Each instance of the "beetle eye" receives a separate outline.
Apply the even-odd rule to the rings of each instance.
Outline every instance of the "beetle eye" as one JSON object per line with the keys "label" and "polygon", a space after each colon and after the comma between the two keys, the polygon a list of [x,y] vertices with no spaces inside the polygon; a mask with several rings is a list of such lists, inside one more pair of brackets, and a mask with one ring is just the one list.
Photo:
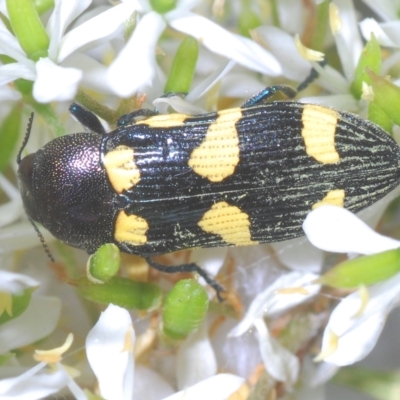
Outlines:
{"label": "beetle eye", "polygon": [[21,194],[23,202],[24,207],[28,216],[34,220],[40,222],[38,218],[36,207],[36,201],[33,194],[33,173],[34,165],[35,153],[30,154],[22,159],[19,165],[18,172],[19,177]]}

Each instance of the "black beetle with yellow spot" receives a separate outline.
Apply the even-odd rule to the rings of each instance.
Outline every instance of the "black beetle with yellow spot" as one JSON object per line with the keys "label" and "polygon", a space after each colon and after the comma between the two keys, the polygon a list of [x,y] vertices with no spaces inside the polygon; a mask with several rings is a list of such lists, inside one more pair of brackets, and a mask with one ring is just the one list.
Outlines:
{"label": "black beetle with yellow spot", "polygon": [[[334,204],[356,212],[374,203],[400,183],[400,146],[378,126],[357,116],[318,105],[287,101],[263,102],[278,90],[292,97],[296,92],[287,86],[277,85],[266,89],[249,100],[241,107],[196,116],[179,114],[157,115],[152,110],[140,110],[120,118],[118,128],[109,134],[105,132],[97,117],[74,103],[70,110],[91,132],[73,134],[55,139],[36,152],[20,160],[19,173],[23,201],[28,217],[41,223],[56,237],[70,245],[92,253],[104,243],[115,243],[122,251],[147,257],[183,249],[202,247],[251,245],[295,238],[303,234],[302,224],[308,212],[322,204]],[[182,270],[195,270],[205,276],[204,272],[190,264],[165,269],[150,259],[151,266],[171,272]]]}

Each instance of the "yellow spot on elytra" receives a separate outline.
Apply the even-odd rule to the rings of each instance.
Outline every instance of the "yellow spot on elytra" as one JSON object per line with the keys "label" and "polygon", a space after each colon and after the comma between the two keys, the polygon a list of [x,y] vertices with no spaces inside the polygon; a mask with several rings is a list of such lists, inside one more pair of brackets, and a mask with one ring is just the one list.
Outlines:
{"label": "yellow spot on elytra", "polygon": [[137,121],[135,124],[138,125],[143,124],[153,128],[167,128],[171,127],[182,126],[185,120],[191,116],[183,114],[161,114]]}
{"label": "yellow spot on elytra", "polygon": [[194,149],[191,154],[189,159],[188,164],[197,174],[206,178],[212,182],[220,182],[234,173],[235,168],[239,162],[239,142],[238,133],[236,129],[236,123],[242,116],[242,111],[238,108],[236,109],[226,110],[219,112],[218,116],[215,122],[211,123],[204,139],[200,146]]}
{"label": "yellow spot on elytra", "polygon": [[147,238],[146,233],[149,228],[148,224],[146,220],[136,215],[127,215],[124,210],[120,212],[117,217],[115,225],[115,230],[114,237],[117,242],[125,242],[134,246],[139,246],[144,244],[147,242]]}
{"label": "yellow spot on elytra", "polygon": [[303,106],[302,118],[303,128],[301,133],[304,140],[307,154],[322,163],[327,164],[335,163],[339,161],[340,157],[335,147],[335,137],[337,122],[339,118],[339,114],[334,110],[316,105],[308,104]]}
{"label": "yellow spot on elytra", "polygon": [[250,223],[248,215],[240,210],[238,207],[229,205],[229,204],[223,201],[213,205],[210,210],[206,212],[198,223],[199,227],[206,232],[220,235],[225,242],[236,245],[252,245],[257,244],[260,242],[251,240]]}
{"label": "yellow spot on elytra", "polygon": [[313,361],[318,362],[319,362],[324,360],[331,355],[337,350],[338,346],[339,336],[337,336],[334,332],[330,331],[328,333],[328,343],[322,348],[320,353],[313,359]]}
{"label": "yellow spot on elytra", "polygon": [[342,189],[335,189],[337,190],[332,190],[328,192],[326,196],[320,201],[316,202],[312,207],[312,209],[315,209],[323,205],[332,205],[344,208],[345,191]]}
{"label": "yellow spot on elytra", "polygon": [[12,316],[12,297],[11,293],[5,292],[1,292],[0,290],[0,316],[5,312],[10,316]]}
{"label": "yellow spot on elytra", "polygon": [[140,172],[135,162],[134,155],[134,149],[123,145],[121,145],[105,154],[103,162],[107,175],[112,186],[117,193],[121,193],[125,190],[129,189],[136,185],[140,180]]}
{"label": "yellow spot on elytra", "polygon": [[73,339],[73,335],[71,332],[67,337],[65,343],[61,346],[60,347],[49,350],[35,350],[34,356],[33,356],[35,360],[39,362],[54,363],[60,362],[64,353],[69,350],[70,346],[72,345]]}

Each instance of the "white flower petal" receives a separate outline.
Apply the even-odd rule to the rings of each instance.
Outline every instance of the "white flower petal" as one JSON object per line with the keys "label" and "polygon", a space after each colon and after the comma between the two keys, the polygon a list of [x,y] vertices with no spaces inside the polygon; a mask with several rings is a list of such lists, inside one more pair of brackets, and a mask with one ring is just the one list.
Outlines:
{"label": "white flower petal", "polygon": [[[339,368],[339,367],[333,364],[324,362],[317,364],[315,362],[311,362],[314,367],[314,370],[312,375],[308,377],[307,381],[309,386],[320,386],[326,383],[335,375]],[[310,359],[307,356],[306,360]]]}
{"label": "white flower petal", "polygon": [[14,200],[1,205],[0,206],[0,227],[7,225],[13,222],[22,216],[24,212],[21,200],[19,198],[18,200]]}
{"label": "white flower petal", "polygon": [[328,91],[334,94],[341,94],[349,92],[349,85],[350,87],[349,81],[344,78],[343,75],[329,65],[326,65],[323,67],[319,64],[315,62],[312,62],[314,69],[318,72],[319,76],[318,80],[318,84]]}
{"label": "white flower petal", "polygon": [[151,84],[156,72],[155,50],[158,39],[166,26],[162,16],[154,12],[145,15],[140,21],[132,35],[125,46],[109,68],[108,73],[109,84],[118,96],[127,97],[131,95],[139,89]]}
{"label": "white flower petal", "polygon": [[289,34],[278,28],[271,26],[264,26],[254,29],[260,37],[265,47],[269,49],[279,62],[282,67],[282,75],[289,79],[299,82],[303,81],[309,74],[312,68],[311,64],[301,56],[297,50],[293,37]]}
{"label": "white flower petal", "polygon": [[368,291],[369,295],[369,300],[361,315],[357,316],[362,303],[358,292],[353,293],[342,300],[332,313],[324,333],[322,349],[321,354],[330,346],[330,338],[332,333],[338,337],[337,347],[335,352],[325,358],[324,361],[330,363],[340,366],[350,365],[362,359],[370,353],[377,341],[384,326],[388,314],[399,297],[400,291],[400,273],[384,282],[371,286]]}
{"label": "white flower petal", "polygon": [[208,324],[204,323],[197,331],[193,333],[180,345],[177,356],[177,385],[179,390],[183,390],[204,380],[215,375],[217,372],[217,364],[215,355],[208,336],[207,325]]}
{"label": "white flower petal", "polygon": [[[9,86],[2,86],[0,92],[0,101],[5,102],[9,102],[13,103],[21,99],[22,96],[20,92],[18,92],[13,88]],[[1,71],[1,67],[0,65],[0,69]]]}
{"label": "white flower petal", "polygon": [[280,344],[275,338],[271,336],[265,323],[262,319],[257,319],[254,323],[256,330],[257,328],[260,351],[264,364],[264,366],[270,375],[277,380],[285,383],[290,387],[297,381],[300,367],[298,358],[293,354],[282,346]]}
{"label": "white flower petal", "polygon": [[353,97],[355,96],[348,94],[336,94],[338,95],[331,94],[333,95],[309,97],[306,97],[299,99],[300,102],[305,103],[320,104],[325,106],[332,107],[338,110],[349,112],[359,112],[360,107],[358,100]]}
{"label": "white flower petal", "polygon": [[185,10],[189,10],[195,7],[200,4],[201,4],[201,0],[178,0],[176,5],[175,8],[176,9]]}
{"label": "white flower petal", "polygon": [[303,224],[303,229],[308,238],[313,245],[319,248],[327,251],[343,253],[373,254],[400,247],[400,242],[376,233],[355,215],[349,211],[339,207],[324,205],[310,212],[307,216]]}
{"label": "white flower petal", "polygon": [[369,6],[374,12],[384,20],[395,19],[397,19],[398,15],[398,1],[388,0],[382,0],[378,2],[375,0],[363,0],[363,2]]}
{"label": "white flower petal", "polygon": [[[15,186],[6,178],[0,172],[0,187],[11,200],[20,200],[21,196],[19,191],[17,187]],[[1,92],[6,91],[6,88],[2,88]]]}
{"label": "white flower petal", "polygon": [[380,25],[384,32],[392,42],[396,44],[396,48],[400,46],[399,32],[400,32],[400,23],[397,19],[396,21],[393,21],[380,24]]}
{"label": "white flower petal", "polygon": [[18,63],[9,63],[11,64],[0,65],[0,86],[6,85],[8,83],[20,78],[33,81],[36,77],[36,73],[34,69],[34,64],[32,65],[32,69],[24,64]]}
{"label": "white flower petal", "polygon": [[169,107],[172,107],[175,111],[179,113],[193,115],[205,113],[207,111],[199,107],[194,105],[186,100],[178,96],[174,96],[170,97],[162,97],[155,99],[152,103],[157,110],[162,114],[166,114]]}
{"label": "white flower petal", "polygon": [[186,100],[190,102],[194,102],[200,98],[206,93],[227,74],[234,66],[236,62],[230,61],[227,63],[222,65],[206,77],[207,78],[202,79],[201,83],[191,90],[189,94],[186,96]]}
{"label": "white flower petal", "polygon": [[296,0],[279,0],[276,4],[277,10],[277,14],[279,17],[279,25],[286,31],[292,34],[299,33],[305,29],[305,22],[307,18],[306,13],[306,8],[303,3]]}
{"label": "white flower petal", "polygon": [[19,295],[27,288],[35,287],[39,286],[40,283],[35,279],[25,275],[11,272],[3,270],[0,270],[0,291]]}
{"label": "white flower petal", "polygon": [[49,59],[56,60],[59,43],[66,29],[72,21],[80,15],[92,2],[92,0],[67,0],[69,1],[56,0],[54,10],[48,22],[47,28],[47,32],[50,38],[50,43],[48,53]]}
{"label": "white flower petal", "polygon": [[247,99],[264,89],[265,85],[252,73],[246,72],[232,72],[227,75],[224,78],[221,82],[220,90],[220,94],[222,97],[241,98]]}
{"label": "white flower petal", "polygon": [[190,262],[194,262],[211,275],[215,276],[223,265],[226,259],[229,248],[225,247],[217,247],[215,248],[204,248],[194,249],[191,254],[190,258]]}
{"label": "white flower petal", "polygon": [[134,366],[133,351],[133,347],[135,336],[130,315],[125,309],[111,304],[101,315],[98,321],[89,333],[86,339],[86,347],[87,357],[93,371],[98,379],[99,385],[100,393],[103,398],[117,400],[131,399],[133,390],[133,373]]}
{"label": "white flower petal", "polygon": [[282,242],[272,243],[271,246],[275,249],[275,254],[283,264],[293,270],[298,271],[318,273],[322,267],[324,256],[323,252],[315,247],[307,240],[303,237]]}
{"label": "white flower petal", "polygon": [[142,365],[139,364],[135,366],[135,371],[134,388],[133,399],[148,400],[159,400],[171,395],[175,392],[171,385],[166,382],[158,373],[153,370]]}
{"label": "white flower petal", "polygon": [[9,31],[5,29],[0,30],[0,53],[8,56],[19,62],[24,64],[29,63],[33,62],[27,58],[24,52],[20,46],[18,40],[12,35],[11,35]]}
{"label": "white flower petal", "polygon": [[82,71],[74,68],[64,68],[57,65],[48,58],[41,58],[36,64],[37,78],[34,84],[33,91],[33,96],[38,102],[45,103],[53,101],[68,101],[73,99],[77,91],[79,83],[82,77]]}
{"label": "white flower petal", "polygon": [[[0,229],[0,253],[10,253],[16,250],[28,249],[40,245],[40,241],[31,224],[27,221],[21,221],[23,222],[13,224]],[[46,242],[48,243],[54,240],[54,238],[47,230],[43,230],[42,234]]]}
{"label": "white flower petal", "polygon": [[205,400],[203,399],[212,400],[228,400],[229,396],[240,388],[245,382],[245,378],[230,374],[220,374],[207,379],[189,388],[174,394],[162,400]]}
{"label": "white flower petal", "polygon": [[76,68],[83,72],[83,75],[80,84],[85,87],[101,93],[108,94],[113,94],[113,90],[109,86],[107,79],[107,67],[97,61],[91,57],[85,54],[81,53],[74,53],[68,57],[63,61],[62,66],[65,67]]}
{"label": "white flower petal", "polygon": [[132,0],[132,1],[117,5],[83,23],[69,32],[62,38],[58,51],[57,62],[60,62],[73,52],[87,44],[95,45],[94,43],[100,40],[103,42],[109,40],[118,33],[119,29],[123,26],[124,22],[138,7],[137,2]]}
{"label": "white flower petal", "polygon": [[[400,51],[396,51],[389,55],[388,56],[388,57],[383,60],[382,61],[381,76],[383,76],[388,75],[390,70],[394,67],[398,65],[400,60]],[[396,86],[400,86],[400,84],[399,79],[392,79],[392,84],[393,82]]]}
{"label": "white flower petal", "polygon": [[334,3],[338,6],[341,22],[341,30],[336,34],[334,36],[336,42],[336,46],[346,78],[350,81],[354,78],[355,67],[357,66],[360,55],[363,48],[363,44],[360,35],[357,24],[357,18],[353,3],[352,1],[344,0],[334,0]]}
{"label": "white flower petal", "polygon": [[[361,31],[363,36],[366,40],[370,40],[372,34],[373,34],[381,46],[390,47],[398,47],[400,43],[396,43],[390,39],[390,37],[386,34],[377,21],[372,18],[367,18],[359,23]],[[400,30],[400,24],[396,24],[398,25],[398,30]]]}
{"label": "white flower petal", "polygon": [[276,59],[270,53],[255,42],[247,38],[229,32],[206,18],[193,13],[176,10],[167,14],[166,17],[172,27],[177,30],[183,32],[196,38],[205,46],[210,50],[242,65],[248,68],[267,75],[274,76],[281,74],[281,67]]}
{"label": "white flower petal", "polygon": [[[309,300],[319,292],[321,286],[316,284],[310,285],[311,282],[318,278],[318,275],[308,273],[306,274],[299,272],[293,272],[281,276],[272,284],[254,298],[241,322],[229,333],[229,337],[239,336],[243,334],[252,327],[256,320],[263,316],[272,316],[281,313],[302,303]],[[300,288],[307,284],[305,288],[306,292],[302,293],[293,291],[289,293],[279,293],[279,290]]]}
{"label": "white flower petal", "polygon": [[52,333],[57,325],[61,310],[61,303],[60,299],[53,297],[39,297],[33,296],[27,309],[19,316],[1,325],[0,326],[0,353],[3,354],[11,350],[34,343],[38,340],[43,338]]}
{"label": "white flower petal", "polygon": [[41,363],[17,377],[0,380],[0,398],[6,400],[33,400],[46,398],[49,396],[58,392],[67,385],[69,378],[65,371],[60,369],[49,373],[36,373],[46,365]]}

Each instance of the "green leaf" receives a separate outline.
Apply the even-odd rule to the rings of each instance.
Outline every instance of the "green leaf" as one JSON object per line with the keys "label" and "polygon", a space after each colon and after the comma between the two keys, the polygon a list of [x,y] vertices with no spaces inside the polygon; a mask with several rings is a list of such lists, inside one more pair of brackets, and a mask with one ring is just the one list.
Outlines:
{"label": "green leaf", "polygon": [[19,295],[12,295],[12,313],[10,316],[7,312],[3,312],[0,316],[0,325],[13,319],[19,316],[26,310],[30,303],[31,296],[35,288],[30,288],[25,290]]}
{"label": "green leaf", "polygon": [[400,271],[400,249],[395,249],[368,256],[364,256],[342,262],[325,273],[317,282],[337,288],[356,288],[362,285],[371,285],[390,278]]}
{"label": "green leaf", "polygon": [[161,14],[165,13],[174,9],[176,5],[177,1],[178,0],[150,0],[151,7],[157,12]]}
{"label": "green leaf", "polygon": [[368,83],[366,84],[371,85],[371,78],[369,74],[368,75],[368,70],[379,74],[381,67],[382,62],[381,51],[379,44],[374,35],[372,33],[370,41],[368,41],[362,52],[357,65],[355,72],[355,76],[353,82],[351,86],[351,91],[354,96],[358,99],[360,99],[362,94],[362,88],[363,82]]}
{"label": "green leaf", "polygon": [[11,111],[8,115],[3,121],[0,127],[0,171],[3,171],[9,164],[14,154],[14,151],[17,146],[18,142],[22,119],[22,111],[23,109],[22,104],[18,103],[19,104],[15,104]]}
{"label": "green leaf", "polygon": [[400,107],[400,88],[392,83],[388,79],[381,77],[377,75],[372,71],[367,71],[368,74],[371,80],[371,85],[373,89],[374,95],[374,100],[382,109],[388,116],[396,125],[400,125],[400,115],[399,111]]}
{"label": "green leaf", "polygon": [[352,367],[345,368],[341,368],[331,381],[336,384],[348,386],[366,394],[370,397],[379,400],[399,400],[399,390],[400,372],[399,370],[387,371],[382,371],[370,370]]}
{"label": "green leaf", "polygon": [[48,53],[49,39],[44,27],[39,17],[38,13],[32,0],[6,0],[6,3],[11,25],[14,33],[16,36],[22,48],[30,59],[37,61],[42,57],[46,57]]}
{"label": "green leaf", "polygon": [[384,111],[375,100],[368,103],[368,119],[381,127],[390,134],[392,131],[393,126],[393,122],[389,116]]}
{"label": "green leaf", "polygon": [[192,37],[188,36],[183,41],[179,47],[175,55],[170,71],[164,90],[164,93],[181,93],[188,94],[193,78],[197,61],[199,49],[197,40]]}
{"label": "green leaf", "polygon": [[54,7],[54,0],[33,0],[35,8],[39,14],[42,14],[47,11]]}
{"label": "green leaf", "polygon": [[108,282],[101,284],[96,284],[89,281],[86,277],[80,279],[76,282],[78,291],[82,296],[91,301],[107,305],[111,303],[129,309],[145,310],[150,311],[159,308],[161,304],[162,296],[161,289],[156,285],[152,283],[134,281],[127,278],[113,276]]}
{"label": "green leaf", "polygon": [[252,7],[252,3],[247,1],[243,2],[242,0],[242,8],[239,14],[238,24],[239,32],[244,36],[250,37],[250,31],[262,25],[262,22],[258,15],[253,11]]}

